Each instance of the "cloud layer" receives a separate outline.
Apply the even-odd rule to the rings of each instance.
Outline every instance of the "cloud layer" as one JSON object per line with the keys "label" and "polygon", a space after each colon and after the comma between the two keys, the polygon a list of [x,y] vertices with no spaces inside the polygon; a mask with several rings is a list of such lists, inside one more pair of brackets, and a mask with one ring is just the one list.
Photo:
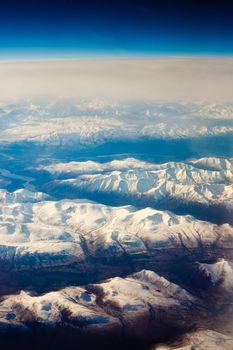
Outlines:
{"label": "cloud layer", "polygon": [[0,91],[1,99],[13,100],[29,98],[73,98],[77,99],[84,98],[107,98],[122,101],[134,100],[141,101],[157,101],[161,100],[170,101],[174,100],[222,102],[231,100],[233,87],[233,58],[168,58],[146,59],[95,60],[86,61],[56,61],[0,62]]}

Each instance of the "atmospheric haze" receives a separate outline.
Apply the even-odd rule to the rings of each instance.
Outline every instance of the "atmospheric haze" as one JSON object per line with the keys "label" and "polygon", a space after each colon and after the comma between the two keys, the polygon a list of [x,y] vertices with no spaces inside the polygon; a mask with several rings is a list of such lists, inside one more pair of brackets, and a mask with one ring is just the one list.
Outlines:
{"label": "atmospheric haze", "polygon": [[16,61],[0,62],[0,68],[1,84],[0,89],[1,99],[10,100],[37,98],[85,98],[108,98],[116,100],[139,101],[157,101],[164,100],[169,102],[178,100],[195,101],[225,102],[231,100],[233,88],[233,59],[229,57],[224,58],[190,57],[157,57],[159,58],[136,59],[125,59],[57,61]]}

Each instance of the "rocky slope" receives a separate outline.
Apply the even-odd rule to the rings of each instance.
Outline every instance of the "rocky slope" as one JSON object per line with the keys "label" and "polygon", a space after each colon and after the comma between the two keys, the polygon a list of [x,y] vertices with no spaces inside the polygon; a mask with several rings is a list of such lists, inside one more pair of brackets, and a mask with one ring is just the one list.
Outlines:
{"label": "rocky slope", "polygon": [[[3,340],[7,339],[9,330],[14,324],[15,331],[22,332],[23,337],[27,339],[27,349],[31,347],[30,336],[34,330],[34,337],[38,336],[38,344],[46,346],[50,345],[60,349],[61,342],[73,349],[77,345],[72,342],[75,338],[81,340],[82,348],[105,348],[105,342],[113,348],[122,344],[124,349],[134,344],[144,346],[152,341],[158,341],[170,334],[175,334],[193,326],[200,318],[204,311],[199,300],[183,289],[151,271],[144,270],[124,278],[113,278],[98,284],[94,284],[78,287],[69,287],[37,296],[29,292],[22,292],[18,294],[4,297],[0,303],[0,332]],[[49,342],[48,335],[55,334],[61,332],[60,336]],[[98,340],[98,344],[92,341],[96,336]],[[23,339],[19,338],[19,346]],[[71,330],[72,334],[71,340],[69,337]]]}

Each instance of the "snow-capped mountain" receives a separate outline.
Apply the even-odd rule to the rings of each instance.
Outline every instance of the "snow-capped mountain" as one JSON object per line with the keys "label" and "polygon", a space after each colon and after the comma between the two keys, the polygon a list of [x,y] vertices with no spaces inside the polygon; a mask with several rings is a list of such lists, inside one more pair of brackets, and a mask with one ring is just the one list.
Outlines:
{"label": "snow-capped mountain", "polygon": [[169,212],[146,208],[137,211],[133,206],[112,207],[85,200],[72,200],[50,201],[41,193],[33,193],[24,190],[13,193],[1,192],[0,231],[0,256],[2,269],[12,269],[19,270],[36,269],[56,267],[62,269],[69,264],[74,271],[79,263],[79,273],[86,273],[95,268],[95,261],[103,265],[103,259],[110,259],[111,264],[124,264],[124,257],[137,264],[137,258],[142,257],[149,262],[153,261],[154,257],[167,261],[188,255],[190,259],[208,259],[220,257],[224,254],[231,258],[231,252],[233,241],[233,229],[228,225],[219,226],[198,220],[191,216],[178,216]]}
{"label": "snow-capped mountain", "polygon": [[208,157],[210,158],[206,158],[196,159],[189,162],[195,166],[196,167],[200,167],[198,168],[205,169],[214,171],[221,171],[227,174],[226,175],[233,171],[233,158],[228,158],[228,159],[213,157]]}
{"label": "snow-capped mountain", "polygon": [[[0,329],[2,325],[1,322],[10,323],[9,313],[14,313],[12,320],[16,320],[23,323],[37,322],[55,325],[61,323],[64,316],[63,311],[67,311],[66,323],[78,328],[86,327],[87,330],[97,326],[94,330],[105,328],[107,332],[110,327],[122,328],[122,319],[126,328],[133,328],[137,326],[138,319],[143,315],[149,325],[151,321],[159,323],[159,316],[155,313],[163,312],[168,313],[167,318],[168,322],[173,323],[177,322],[176,316],[176,312],[186,311],[186,316],[187,320],[192,318],[190,313],[192,305],[196,303],[198,308],[198,300],[193,296],[183,289],[151,271],[143,270],[125,278],[116,277],[103,282],[99,284],[95,284],[78,287],[69,287],[56,291],[51,292],[38,296],[23,291],[19,294],[5,297],[0,304],[0,309],[4,311],[5,318],[0,321]],[[155,315],[155,320],[150,320],[151,308],[152,308]],[[118,312],[113,317],[113,312],[117,306]],[[148,325],[144,324],[144,332]],[[186,321],[180,320],[180,325]],[[23,312],[26,308],[27,312]]]}
{"label": "snow-capped mountain", "polygon": [[233,241],[233,161],[231,147],[233,128],[231,103],[216,104],[175,102],[141,103],[83,99],[74,101],[24,102],[17,104],[0,103],[0,314],[0,344],[13,344],[12,348],[32,349],[37,342],[44,349],[81,349],[149,349],[151,345],[157,349],[216,349],[233,350],[232,343]]}
{"label": "snow-capped mountain", "polygon": [[200,275],[199,277],[203,278],[208,280],[210,285],[212,289],[217,289],[224,299],[226,293],[232,295],[233,289],[233,263],[232,261],[228,261],[224,259],[220,259],[216,262],[211,264],[209,263],[198,263],[198,272]]}
{"label": "snow-capped mountain", "polygon": [[69,194],[69,190],[78,193],[83,191],[85,195],[98,193],[114,196],[123,202],[128,201],[139,206],[144,205],[149,205],[155,207],[163,206],[173,210],[179,206],[183,207],[188,205],[205,206],[222,206],[228,210],[232,210],[233,200],[233,165],[232,160],[216,158],[205,158],[198,160],[193,160],[186,163],[172,162],[161,164],[157,164],[139,161],[135,159],[129,159],[114,161],[108,163],[84,162],[58,163],[42,167],[42,169],[48,171],[52,176],[55,179],[45,187],[50,192],[58,193],[63,187]]}
{"label": "snow-capped mountain", "polygon": [[161,103],[128,104],[120,105],[112,101],[96,100],[74,102],[57,102],[53,101],[40,103],[31,102],[13,105],[3,104],[0,111],[0,119],[1,141],[14,142],[25,141],[54,146],[58,145],[62,147],[75,145],[81,147],[92,147],[107,141],[141,139],[167,138],[171,139],[222,136],[233,134],[232,113],[233,108],[231,104],[215,104]]}

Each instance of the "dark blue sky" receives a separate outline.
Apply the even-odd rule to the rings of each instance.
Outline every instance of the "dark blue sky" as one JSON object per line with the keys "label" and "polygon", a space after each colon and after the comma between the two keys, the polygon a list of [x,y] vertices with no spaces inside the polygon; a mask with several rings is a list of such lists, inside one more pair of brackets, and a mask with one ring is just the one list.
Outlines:
{"label": "dark blue sky", "polygon": [[176,1],[163,0],[157,1],[126,1],[120,0],[96,1],[85,0],[81,1],[75,0],[40,0],[6,0],[0,4],[0,59],[37,58],[89,57],[104,56],[117,57],[121,56],[172,55],[229,55],[233,54],[233,2],[196,0]]}

